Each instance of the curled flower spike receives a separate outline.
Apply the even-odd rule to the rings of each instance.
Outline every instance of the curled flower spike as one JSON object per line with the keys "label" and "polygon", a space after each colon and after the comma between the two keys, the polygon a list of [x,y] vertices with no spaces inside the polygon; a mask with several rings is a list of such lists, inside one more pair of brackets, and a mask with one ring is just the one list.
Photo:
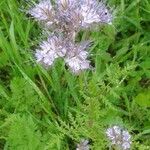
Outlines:
{"label": "curled flower spike", "polygon": [[88,59],[87,61],[88,53],[86,50],[89,46],[89,42],[85,42],[87,43],[83,43],[76,45],[71,44],[68,46],[69,48],[66,54],[65,61],[68,66],[73,73],[77,74],[86,69],[89,69],[90,67],[90,62]]}
{"label": "curled flower spike", "polygon": [[58,10],[56,11],[56,15],[57,25],[60,30],[61,28],[61,33],[62,31],[67,38],[71,38],[71,40],[74,35],[74,33],[79,31],[81,24],[81,16],[79,12],[80,4],[79,6],[78,0],[56,0],[56,5],[55,10]]}
{"label": "curled flower spike", "polygon": [[80,143],[76,145],[78,146],[77,147],[76,150],[89,150],[90,148],[88,143],[90,142],[87,140],[82,139]]}
{"label": "curled flower spike", "polygon": [[37,62],[41,63],[43,66],[50,67],[54,62],[56,58],[60,57],[64,58],[65,62],[73,73],[78,74],[80,71],[91,68],[90,67],[90,61],[87,60],[88,54],[89,53],[85,50],[90,47],[90,42],[82,42],[84,43],[74,45],[74,43],[63,40],[61,37],[55,35],[51,35],[47,40],[48,41],[43,41],[40,46],[40,49],[36,50],[35,57],[36,55]]}
{"label": "curled flower spike", "polygon": [[57,8],[61,9],[65,11],[65,10],[70,9],[70,10],[76,7],[77,9],[78,5],[79,5],[77,0],[56,0],[56,2]]}
{"label": "curled flower spike", "polygon": [[108,9],[108,8],[104,3],[100,3],[99,5],[99,9],[98,14],[99,12],[100,23],[103,23],[112,24],[113,17],[112,10],[113,9]]}
{"label": "curled flower spike", "polygon": [[37,62],[38,62],[47,67],[52,66],[56,58],[60,57],[64,57],[65,62],[69,68],[73,73],[77,74],[83,70],[91,68],[89,60],[87,60],[88,54],[87,50],[89,47],[89,42],[83,42],[80,44],[75,44],[75,39],[76,35],[81,29],[90,27],[92,24],[111,23],[112,21],[112,15],[110,11],[107,7],[102,1],[98,3],[98,0],[55,0],[53,5],[50,0],[42,0],[28,11],[30,15],[34,17],[37,21],[42,22],[45,26],[48,32],[49,28],[53,30],[53,34],[45,41],[40,44],[40,48],[36,51],[35,55]]}
{"label": "curled flower spike", "polygon": [[111,144],[116,146],[120,148],[122,150],[129,150],[131,145],[131,136],[128,131],[124,130],[118,126],[114,126],[110,128],[108,128],[106,132],[107,136],[111,142]]}
{"label": "curled flower spike", "polygon": [[74,57],[65,59],[65,61],[68,65],[70,69],[73,73],[78,74],[82,71],[90,68],[90,61],[86,60],[84,60],[80,59],[80,56],[76,56]]}
{"label": "curled flower spike", "polygon": [[59,37],[55,35],[53,35],[49,37],[47,41],[42,42],[40,46],[40,49],[36,50],[35,57],[36,55],[37,62],[39,62],[45,66],[47,67],[51,66],[56,58],[65,56],[66,50],[63,46],[63,42],[62,42],[63,40]]}
{"label": "curled flower spike", "polygon": [[91,24],[96,23],[111,23],[112,21],[112,15],[108,8],[107,7],[103,2],[99,2],[96,0],[81,0],[81,7],[82,23],[82,27],[89,27]]}
{"label": "curled flower spike", "polygon": [[54,23],[54,12],[53,7],[50,1],[51,0],[42,0],[40,3],[35,5],[35,7],[34,7],[29,10],[29,15],[30,13],[32,17],[33,16],[36,20],[40,21],[44,21],[48,24],[50,25]]}
{"label": "curled flower spike", "polygon": [[34,6],[29,12],[36,20],[41,21],[45,21],[46,25],[48,25],[55,24],[55,28],[61,29],[61,30],[66,32],[77,31],[82,28],[86,28],[93,24],[94,23],[111,23],[112,21],[112,14],[111,12],[104,3],[105,2],[99,2],[96,0],[56,0],[56,1],[55,5],[52,5],[50,1],[51,0],[43,0],[38,4]]}

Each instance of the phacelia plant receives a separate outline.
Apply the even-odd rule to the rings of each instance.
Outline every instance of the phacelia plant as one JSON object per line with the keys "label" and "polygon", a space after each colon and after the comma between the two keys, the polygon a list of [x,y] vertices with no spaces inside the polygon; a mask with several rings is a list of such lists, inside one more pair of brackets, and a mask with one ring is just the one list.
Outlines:
{"label": "phacelia plant", "polygon": [[76,150],[90,150],[89,141],[84,139],[83,138],[79,144],[77,144],[77,146]]}
{"label": "phacelia plant", "polygon": [[104,23],[111,24],[113,18],[112,13],[104,3],[105,2],[99,2],[96,0],[56,0],[53,5],[50,0],[42,0],[37,4],[36,4],[28,11],[36,20],[44,25],[47,30],[51,29],[53,32],[48,38],[47,40],[42,42],[37,50],[35,54],[37,62],[40,63],[46,67],[52,66],[56,58],[60,57],[64,58],[64,60],[68,67],[73,73],[77,74],[81,71],[90,68],[90,61],[87,59],[88,55],[87,51],[90,46],[91,41],[86,41],[79,43],[75,43],[75,39],[76,35],[80,30],[89,28],[95,24],[102,24]]}
{"label": "phacelia plant", "polygon": [[112,127],[107,129],[106,133],[108,138],[111,142],[111,144],[118,147],[119,149],[124,150],[129,150],[131,145],[131,136],[128,131],[124,130],[118,126],[114,126]]}

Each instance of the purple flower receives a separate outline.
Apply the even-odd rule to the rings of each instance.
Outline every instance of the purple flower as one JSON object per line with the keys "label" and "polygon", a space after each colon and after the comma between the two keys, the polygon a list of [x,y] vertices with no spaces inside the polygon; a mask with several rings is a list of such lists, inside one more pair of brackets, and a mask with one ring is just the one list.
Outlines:
{"label": "purple flower", "polygon": [[106,134],[109,139],[110,140],[112,145],[115,145],[123,150],[128,150],[130,149],[131,141],[131,136],[128,131],[124,130],[118,126],[114,126],[112,127],[107,129]]}
{"label": "purple flower", "polygon": [[66,31],[69,32],[72,30],[77,31],[81,28],[86,28],[93,24],[94,23],[111,23],[112,21],[112,14],[111,12],[103,2],[99,2],[96,0],[56,0],[55,5],[52,5],[50,1],[51,0],[42,0],[40,3],[35,5],[29,12],[36,20],[41,21],[45,21],[45,23],[49,25],[54,24],[55,24],[55,28],[61,28],[61,29]]}
{"label": "purple flower", "polygon": [[50,36],[47,40],[48,41],[43,41],[40,45],[40,49],[37,49],[35,54],[37,61],[38,62],[39,62],[45,66],[47,67],[51,66],[56,58],[65,56],[66,50],[63,45],[63,41],[62,43],[63,40],[59,37],[55,35]]}
{"label": "purple flower", "polygon": [[87,60],[88,54],[88,52],[84,49],[87,49],[89,47],[89,43],[91,42],[84,42],[80,44],[76,44],[66,41],[55,35],[51,36],[50,36],[47,41],[43,41],[40,46],[40,49],[36,50],[36,52],[35,54],[37,62],[41,63],[42,64],[47,67],[50,67],[54,62],[56,58],[60,57],[64,58],[65,62],[73,73],[78,74],[80,71],[91,68],[90,67],[90,61]]}
{"label": "purple flower", "polygon": [[37,50],[35,54],[37,62],[38,62],[47,67],[52,66],[56,58],[60,57],[64,57],[65,62],[69,68],[73,73],[77,74],[83,70],[90,68],[90,61],[87,59],[88,55],[87,49],[90,47],[89,42],[83,42],[79,44],[74,43],[76,35],[81,29],[90,27],[94,24],[108,23],[112,23],[112,16],[111,12],[103,2],[98,2],[98,0],[56,0],[53,5],[49,0],[41,0],[39,3],[34,5],[28,12],[38,21],[44,24],[46,29],[52,28],[57,35],[53,34],[46,41],[42,42]]}
{"label": "purple flower", "polygon": [[87,140],[82,139],[80,143],[76,145],[78,146],[77,147],[76,150],[89,150],[90,148],[88,143],[90,142]]}
{"label": "purple flower", "polygon": [[81,7],[80,11],[82,16],[82,26],[84,27],[88,27],[94,23],[111,23],[112,21],[112,14],[105,4],[103,2],[99,2],[96,0],[81,0]]}
{"label": "purple flower", "polygon": [[37,4],[32,8],[29,10],[29,15],[30,13],[32,17],[33,16],[36,20],[40,21],[44,21],[48,24],[50,25],[54,23],[54,12],[53,7],[50,1],[51,0],[43,0],[38,4]]}
{"label": "purple flower", "polygon": [[90,62],[88,59],[87,61],[88,53],[86,50],[89,48],[90,44],[90,42],[82,42],[82,43],[74,45],[73,43],[69,43],[67,47],[68,47],[65,59],[65,61],[69,68],[73,73],[77,74],[84,70],[89,69],[90,69]]}

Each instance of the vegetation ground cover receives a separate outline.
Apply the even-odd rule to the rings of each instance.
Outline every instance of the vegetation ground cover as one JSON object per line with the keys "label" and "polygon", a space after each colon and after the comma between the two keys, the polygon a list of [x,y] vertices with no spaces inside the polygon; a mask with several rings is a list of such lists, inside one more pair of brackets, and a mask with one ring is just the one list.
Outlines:
{"label": "vegetation ground cover", "polygon": [[96,150],[104,150],[109,149],[110,143],[106,136],[105,130],[112,125],[118,125],[128,130],[132,136],[132,142],[131,149],[136,150],[150,150],[150,113],[149,109],[150,105],[150,21],[150,0],[108,0],[109,6],[115,6],[118,12],[114,21],[113,25],[102,25],[99,29],[92,31],[80,32],[76,40],[79,41],[90,38],[94,43],[90,50],[90,58],[93,68],[92,70],[82,72],[79,76],[73,75],[66,67],[61,59],[57,60],[52,68],[48,70],[37,64],[34,59],[35,46],[44,38],[41,34],[41,29],[36,22],[25,13],[28,6],[28,2],[23,0],[1,0],[0,3],[0,149],[9,150],[71,150],[76,149],[76,145],[83,139],[88,139],[91,149]]}

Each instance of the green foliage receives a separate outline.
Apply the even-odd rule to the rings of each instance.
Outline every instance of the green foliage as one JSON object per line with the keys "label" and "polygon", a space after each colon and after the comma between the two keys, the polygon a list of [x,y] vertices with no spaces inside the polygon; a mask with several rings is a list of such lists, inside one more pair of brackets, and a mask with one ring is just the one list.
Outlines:
{"label": "green foliage", "polygon": [[47,70],[36,64],[33,57],[35,45],[44,38],[40,34],[40,30],[31,18],[30,19],[23,10],[29,5],[24,0],[1,0],[0,3],[0,149],[9,150],[74,150],[81,139],[89,139],[91,150],[107,150],[110,144],[105,134],[106,129],[112,125],[118,125],[127,129],[132,136],[132,150],[149,150],[150,148],[150,93],[150,38],[150,2],[147,0],[126,0],[109,0],[110,5],[116,6],[117,14],[113,25],[103,26],[95,31],[80,32],[77,41],[91,38],[95,42],[90,50],[93,69],[92,71],[86,71],[77,76],[75,76],[68,71],[61,60],[56,61],[55,65],[51,69]]}
{"label": "green foliage", "polygon": [[16,78],[11,81],[10,87],[12,94],[10,99],[9,106],[10,107],[14,108],[16,112],[25,111],[30,110],[28,111],[33,111],[34,108],[36,112],[36,108],[38,104],[38,97],[35,93],[35,92],[31,86],[32,85],[30,85],[26,82],[27,81],[21,78]]}
{"label": "green foliage", "polygon": [[141,106],[146,107],[150,107],[150,90],[146,90],[148,91],[145,91],[141,93],[138,94],[135,99],[136,103],[140,105]]}
{"label": "green foliage", "polygon": [[37,131],[37,127],[35,123],[33,121],[31,117],[29,119],[29,116],[20,116],[22,117],[15,115],[17,116],[13,116],[13,120],[12,120],[6,145],[5,144],[5,149],[16,150],[24,149],[25,150],[35,150],[42,149],[41,140],[41,135],[39,131]]}

